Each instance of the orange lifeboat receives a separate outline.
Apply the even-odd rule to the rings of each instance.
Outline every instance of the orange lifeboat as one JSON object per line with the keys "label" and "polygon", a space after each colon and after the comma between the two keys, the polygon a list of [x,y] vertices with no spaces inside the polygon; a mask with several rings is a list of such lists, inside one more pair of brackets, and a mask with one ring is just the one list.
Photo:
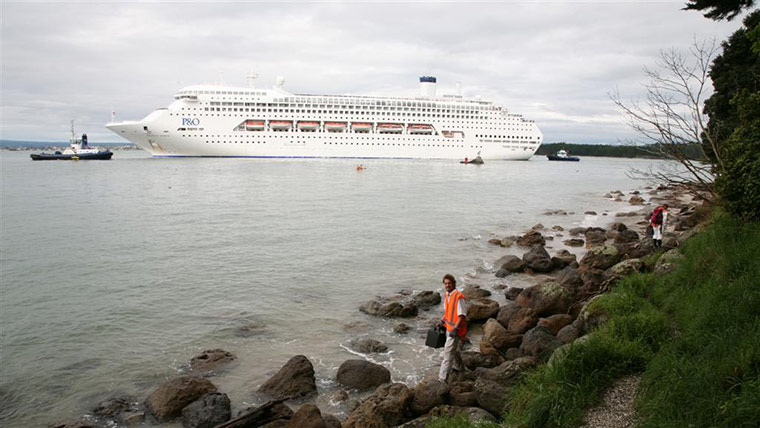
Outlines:
{"label": "orange lifeboat", "polygon": [[432,134],[433,132],[433,128],[431,125],[427,124],[409,124],[408,126],[408,130],[410,134]]}
{"label": "orange lifeboat", "polygon": [[246,130],[251,131],[260,131],[264,129],[265,127],[265,122],[262,120],[250,120],[246,121],[245,126]]}
{"label": "orange lifeboat", "polygon": [[346,122],[325,122],[325,129],[329,132],[344,132],[346,128]]}
{"label": "orange lifeboat", "polygon": [[288,130],[292,128],[292,121],[274,120],[270,120],[269,125],[272,130],[279,131],[283,131]]}
{"label": "orange lifeboat", "polygon": [[377,125],[377,132],[382,133],[393,133],[397,134],[403,132],[403,125],[395,123],[381,123]]}
{"label": "orange lifeboat", "polygon": [[315,131],[319,126],[319,122],[313,121],[299,121],[297,125],[298,129],[302,131]]}
{"label": "orange lifeboat", "polygon": [[372,128],[372,124],[370,123],[365,123],[355,122],[353,123],[352,124],[352,128],[354,132],[364,133],[369,132],[370,132]]}

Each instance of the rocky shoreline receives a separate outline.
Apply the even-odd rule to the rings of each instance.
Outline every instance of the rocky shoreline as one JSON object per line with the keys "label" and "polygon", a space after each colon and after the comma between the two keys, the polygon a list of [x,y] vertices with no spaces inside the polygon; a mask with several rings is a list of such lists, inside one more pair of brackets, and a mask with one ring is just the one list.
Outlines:
{"label": "rocky shoreline", "polygon": [[[576,227],[568,229],[558,224],[548,227],[538,224],[522,235],[489,240],[490,245],[508,248],[510,253],[495,261],[490,274],[507,282],[518,277],[533,284],[525,287],[494,287],[493,291],[465,281],[460,289],[467,298],[470,345],[463,352],[466,371],[453,373],[445,384],[437,380],[437,370],[432,371],[416,385],[391,382],[391,373],[385,366],[363,359],[348,359],[339,366],[335,381],[341,388],[329,397],[329,401],[342,403],[346,410],[345,420],[323,412],[314,403],[319,393],[313,363],[303,355],[293,356],[282,368],[259,387],[257,393],[271,400],[262,405],[241,410],[233,417],[231,400],[209,380],[237,362],[235,355],[220,349],[208,350],[193,358],[186,373],[162,382],[145,398],[121,397],[105,400],[89,413],[73,421],[50,424],[56,428],[169,425],[188,427],[344,427],[423,427],[435,416],[464,414],[471,421],[497,421],[505,409],[509,389],[521,380],[525,370],[561,355],[562,349],[605,321],[604,316],[589,309],[589,303],[625,276],[635,272],[651,271],[661,275],[669,272],[680,257],[677,248],[692,235],[701,218],[697,203],[679,189],[662,187],[624,193],[617,190],[604,196],[630,206],[632,210],[611,216],[608,227]],[[389,296],[378,297],[363,304],[358,310],[370,316],[394,320],[394,331],[398,336],[425,329],[439,320],[441,297],[439,292],[405,290]],[[646,257],[655,251],[652,240],[644,235],[647,222],[644,217],[657,204],[670,204],[669,230],[663,240],[664,254],[652,265]],[[388,352],[388,346],[369,337],[351,341],[350,347],[361,355]],[[565,211],[556,210],[544,213],[552,221],[563,218]],[[586,211],[587,216],[597,216],[594,211]]]}

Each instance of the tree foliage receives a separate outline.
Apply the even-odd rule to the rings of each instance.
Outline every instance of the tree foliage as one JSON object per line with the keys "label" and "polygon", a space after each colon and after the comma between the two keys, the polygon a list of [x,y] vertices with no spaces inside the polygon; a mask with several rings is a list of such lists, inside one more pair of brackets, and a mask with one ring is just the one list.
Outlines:
{"label": "tree foliage", "polygon": [[686,10],[692,10],[707,11],[704,16],[711,19],[718,20],[726,19],[730,20],[737,16],[744,8],[749,8],[753,6],[755,0],[693,0],[687,2]]}

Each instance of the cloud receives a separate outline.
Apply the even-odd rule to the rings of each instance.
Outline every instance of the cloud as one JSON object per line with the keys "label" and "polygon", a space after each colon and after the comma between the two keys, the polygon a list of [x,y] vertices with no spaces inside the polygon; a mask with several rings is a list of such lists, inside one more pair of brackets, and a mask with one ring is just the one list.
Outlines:
{"label": "cloud", "polygon": [[740,19],[729,23],[706,20],[698,13],[682,11],[683,1],[655,3],[582,2],[440,3],[258,3],[217,2],[201,3],[2,3],[2,138],[47,141],[65,139],[70,118],[95,141],[121,141],[104,127],[113,108],[120,119],[139,119],[171,102],[173,94],[184,85],[219,82],[221,73],[226,84],[247,85],[244,76],[254,68],[260,77],[258,86],[270,86],[278,75],[286,76],[286,89],[299,93],[416,96],[418,75],[431,74],[439,78],[439,92],[452,92],[458,80],[466,97],[482,96],[536,121],[548,141],[611,142],[631,135],[606,94],[618,87],[623,95],[640,95],[641,67],[653,64],[660,49],[674,47],[685,49],[694,37],[724,39],[740,25]]}

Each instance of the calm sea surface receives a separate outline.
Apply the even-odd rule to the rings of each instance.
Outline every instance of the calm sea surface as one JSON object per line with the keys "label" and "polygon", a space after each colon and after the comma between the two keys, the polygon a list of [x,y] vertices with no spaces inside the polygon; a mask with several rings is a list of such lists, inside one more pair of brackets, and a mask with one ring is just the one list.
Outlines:
{"label": "calm sea surface", "polygon": [[[316,368],[322,410],[342,415],[345,405],[330,401],[338,366],[348,358],[366,358],[389,367],[394,381],[414,383],[440,362],[438,352],[424,347],[425,322],[441,315],[438,307],[409,322],[413,332],[402,336],[391,331],[398,320],[374,319],[357,310],[368,299],[402,290],[440,290],[443,273],[451,272],[464,284],[477,284],[501,294],[493,288],[500,284],[523,286],[531,282],[522,277],[494,278],[492,262],[504,254],[521,254],[520,250],[489,246],[487,239],[521,233],[535,224],[572,226],[612,223],[615,211],[631,211],[630,205],[602,198],[609,190],[629,191],[646,185],[625,176],[630,166],[645,168],[651,161],[623,159],[584,158],[580,163],[549,162],[538,156],[527,162],[489,162],[482,166],[462,165],[452,161],[362,161],[368,169],[356,172],[356,160],[156,159],[143,152],[117,151],[112,161],[32,162],[28,152],[2,152],[2,207],[0,271],[0,425],[7,427],[42,426],[84,414],[102,399],[127,395],[141,401],[163,379],[184,371],[192,357],[207,349],[222,348],[237,355],[237,363],[224,374],[210,379],[233,400],[233,412],[264,400],[254,391],[292,356],[304,353]],[[353,351],[348,342],[361,337],[376,338],[389,346],[389,353],[363,356]],[[559,236],[550,245],[550,254],[564,247]],[[584,216],[585,210],[608,211],[609,216]],[[558,208],[571,214],[547,216],[544,212]]]}

